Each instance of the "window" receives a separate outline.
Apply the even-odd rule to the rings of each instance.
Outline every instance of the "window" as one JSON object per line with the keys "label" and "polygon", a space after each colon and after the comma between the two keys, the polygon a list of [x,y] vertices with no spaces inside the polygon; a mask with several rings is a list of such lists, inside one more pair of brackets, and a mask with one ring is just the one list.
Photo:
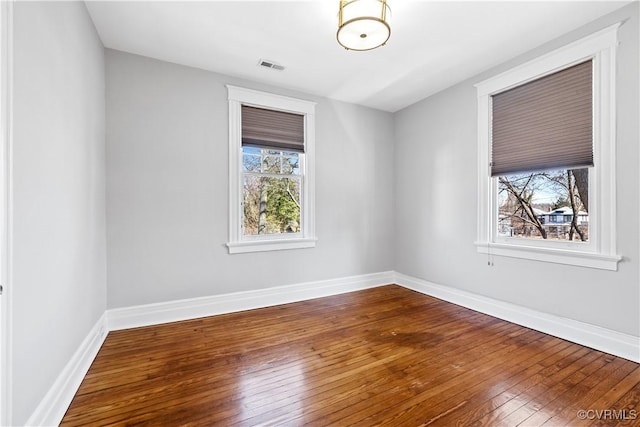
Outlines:
{"label": "window", "polygon": [[478,162],[479,184],[477,249],[482,253],[597,268],[615,270],[621,257],[616,254],[615,235],[615,53],[619,23],[476,85],[478,94],[478,116],[479,146]]}
{"label": "window", "polygon": [[311,102],[227,85],[229,104],[229,169],[230,173],[229,206],[229,240],[227,244],[230,253],[237,253],[314,247],[316,239],[314,225],[314,118],[315,104]]}

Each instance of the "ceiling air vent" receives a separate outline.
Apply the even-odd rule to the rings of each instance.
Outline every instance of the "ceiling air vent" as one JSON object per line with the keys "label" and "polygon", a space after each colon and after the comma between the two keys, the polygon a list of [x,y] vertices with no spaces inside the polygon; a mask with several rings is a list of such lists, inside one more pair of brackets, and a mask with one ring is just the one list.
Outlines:
{"label": "ceiling air vent", "polygon": [[259,59],[258,65],[266,68],[270,68],[275,70],[282,71],[286,68],[285,67],[270,60],[263,59]]}

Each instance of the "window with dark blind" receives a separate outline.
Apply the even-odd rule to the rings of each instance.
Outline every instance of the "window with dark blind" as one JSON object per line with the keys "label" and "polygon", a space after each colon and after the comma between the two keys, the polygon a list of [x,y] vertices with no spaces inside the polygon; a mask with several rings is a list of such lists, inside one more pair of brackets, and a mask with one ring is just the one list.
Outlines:
{"label": "window with dark blind", "polygon": [[[492,96],[492,153],[491,174],[498,177],[499,214],[497,228],[497,234],[508,237],[537,238],[553,240],[577,240],[585,242],[589,240],[589,205],[588,167],[593,166],[593,128],[592,59],[499,93]],[[563,221],[558,221],[556,213],[567,209],[571,214],[562,215]]]}
{"label": "window with dark blind", "polygon": [[513,173],[557,169],[572,169],[593,166],[592,60],[579,64],[492,96],[492,147],[491,176],[497,176]]}
{"label": "window with dark blind", "polygon": [[229,117],[229,238],[227,245],[231,254],[275,250],[311,248],[315,246],[315,102],[242,88],[228,85]]}
{"label": "window with dark blind", "polygon": [[621,257],[616,253],[616,183],[615,69],[619,22],[496,75],[476,84],[478,116],[478,148],[477,251],[488,255],[488,265],[492,266],[495,255],[611,270],[616,270]]}

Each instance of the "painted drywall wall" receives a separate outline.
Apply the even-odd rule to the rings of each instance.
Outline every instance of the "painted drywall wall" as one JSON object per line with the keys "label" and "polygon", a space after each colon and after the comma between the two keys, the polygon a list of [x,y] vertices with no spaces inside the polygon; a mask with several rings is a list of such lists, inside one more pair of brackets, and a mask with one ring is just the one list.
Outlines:
{"label": "painted drywall wall", "polygon": [[[393,118],[389,113],[269,87],[227,76],[107,49],[106,54],[107,103],[107,204],[108,308],[114,308],[255,289],[390,270],[393,266]],[[228,104],[225,83],[316,101],[316,230],[318,239],[316,248],[230,255],[225,246],[228,230]]]}
{"label": "painted drywall wall", "polygon": [[[439,93],[395,114],[395,170],[396,270],[438,284],[445,285],[549,313],[637,336],[640,332],[639,256],[638,141],[639,96],[638,91],[638,6],[637,2],[529,53]],[[619,21],[625,21],[618,32],[620,42],[617,65],[617,227],[617,252],[624,257],[617,272],[613,272],[495,256],[493,268],[487,265],[488,257],[476,252],[477,170],[477,132],[476,91],[474,84]]]}
{"label": "painted drywall wall", "polygon": [[83,2],[15,2],[14,7],[14,65],[13,152],[13,234],[12,293],[13,425],[24,425],[71,357],[106,309],[105,164],[104,50]]}

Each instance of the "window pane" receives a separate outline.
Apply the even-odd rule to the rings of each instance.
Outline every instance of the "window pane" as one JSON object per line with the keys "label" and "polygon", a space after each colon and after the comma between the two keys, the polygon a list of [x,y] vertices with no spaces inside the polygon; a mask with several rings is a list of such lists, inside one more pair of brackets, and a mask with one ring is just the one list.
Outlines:
{"label": "window pane", "polygon": [[252,154],[259,154],[261,153],[261,149],[257,147],[249,146],[243,146],[242,149],[243,153]]}
{"label": "window pane", "polygon": [[283,158],[282,163],[282,174],[291,174],[296,175],[300,174],[299,163],[299,157],[297,153],[292,153],[296,156],[288,156]]}
{"label": "window pane", "polygon": [[588,169],[557,170],[501,176],[498,177],[498,222],[497,227],[498,235],[523,238],[589,241],[588,186]]}
{"label": "window pane", "polygon": [[281,174],[281,157],[278,155],[264,155],[262,162],[262,172],[264,173]]}
{"label": "window pane", "polygon": [[258,155],[243,153],[243,171],[256,172],[260,172],[261,166],[261,157],[258,153]]}
{"label": "window pane", "polygon": [[244,176],[243,205],[243,236],[257,235],[291,233],[300,232],[300,195],[301,181],[299,177],[287,178],[280,178],[257,176]]}

